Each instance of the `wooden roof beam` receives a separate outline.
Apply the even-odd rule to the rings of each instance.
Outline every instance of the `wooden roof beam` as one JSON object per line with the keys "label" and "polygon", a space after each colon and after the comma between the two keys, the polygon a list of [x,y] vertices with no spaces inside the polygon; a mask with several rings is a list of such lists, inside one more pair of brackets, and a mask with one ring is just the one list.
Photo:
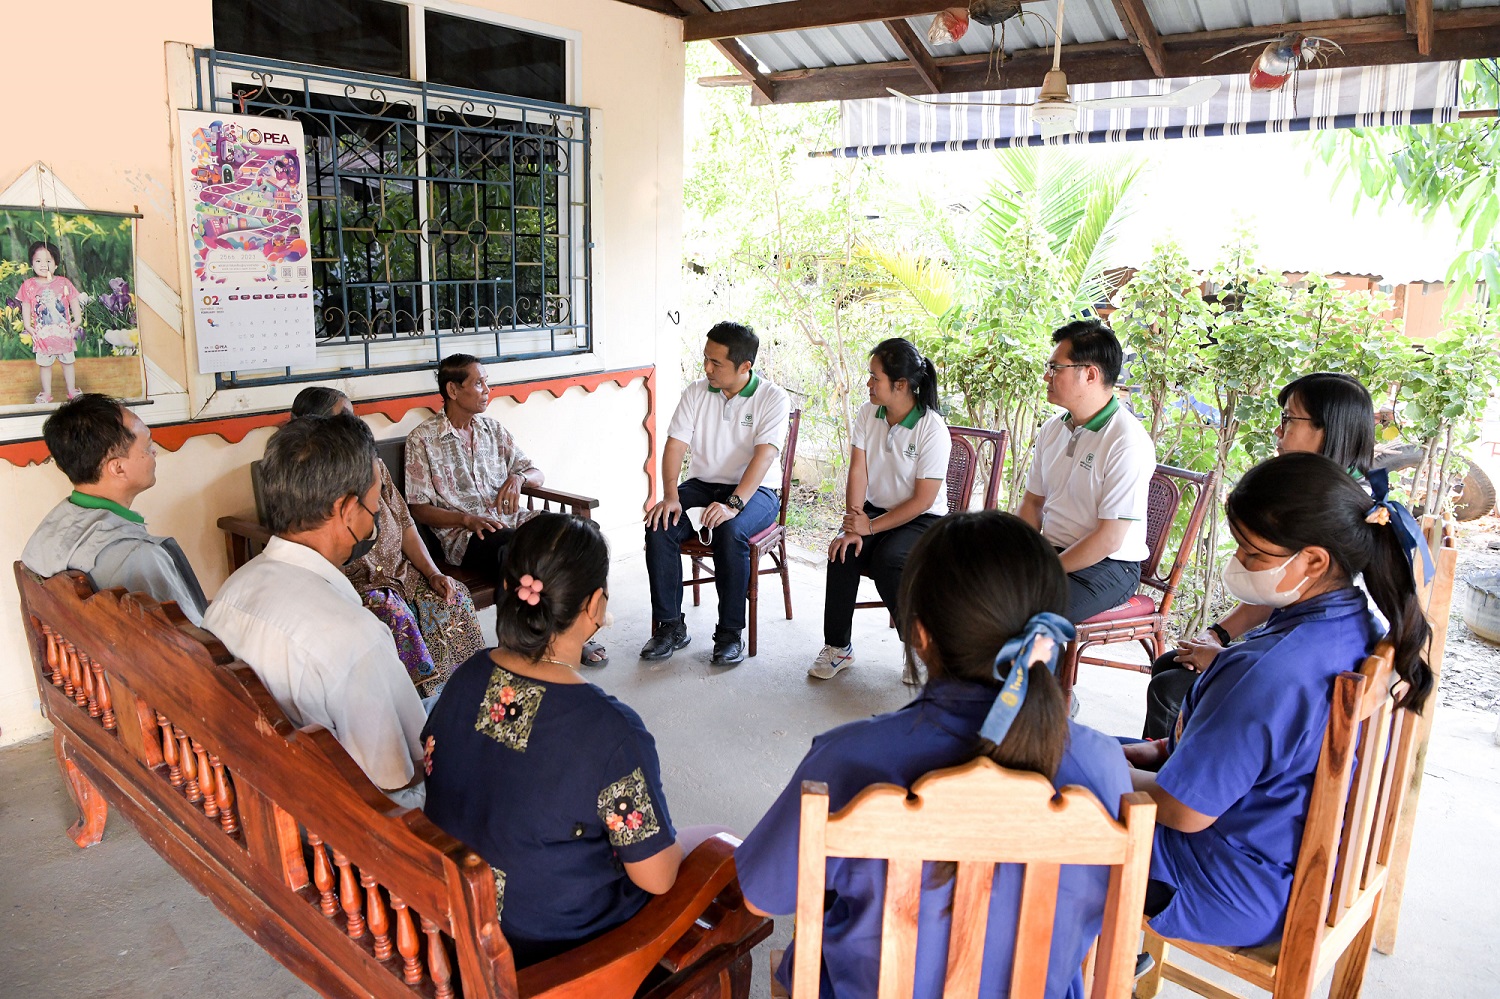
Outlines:
{"label": "wooden roof beam", "polygon": [[[719,12],[691,14],[684,19],[684,42],[801,30],[857,23],[898,20],[933,13],[953,4],[940,0],[783,0],[779,2]],[[1041,0],[1022,0],[1035,3]]]}
{"label": "wooden roof beam", "polygon": [[1128,40],[1139,46],[1156,76],[1165,77],[1165,58],[1161,38],[1142,0],[1114,0],[1114,5]]}
{"label": "wooden roof beam", "polygon": [[[738,70],[755,92],[754,103],[774,104],[778,102],[775,85],[761,69],[755,57],[734,37],[713,39],[714,47]],[[702,16],[713,11],[701,0],[670,0],[687,17]]]}
{"label": "wooden roof beam", "polygon": [[1431,56],[1434,37],[1434,24],[1432,0],[1406,0],[1405,10],[1407,33],[1415,37],[1418,53],[1425,57]]}
{"label": "wooden roof beam", "polygon": [[896,42],[906,54],[912,67],[917,70],[930,92],[936,94],[943,92],[942,70],[938,67],[932,54],[908,23],[903,18],[884,22]]}

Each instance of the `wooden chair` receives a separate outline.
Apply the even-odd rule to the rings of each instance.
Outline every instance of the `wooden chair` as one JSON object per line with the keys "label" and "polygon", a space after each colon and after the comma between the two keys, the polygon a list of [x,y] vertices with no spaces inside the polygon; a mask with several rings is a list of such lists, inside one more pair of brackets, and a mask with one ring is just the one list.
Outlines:
{"label": "wooden chair", "polygon": [[[780,576],[787,620],[792,620],[793,614],[786,544],[786,524],[801,411],[793,410],[790,415],[786,442],[782,452],[782,470],[779,513],[775,522],[749,539],[751,571],[748,590],[748,657],[757,655],[759,583],[760,575],[775,574]],[[701,586],[715,582],[704,563],[713,558],[713,548],[693,536],[681,543],[680,552],[691,561],[691,578],[682,584],[693,588],[693,606],[701,605]],[[761,568],[762,559],[768,554],[772,560],[771,568]]]}
{"label": "wooden chair", "polygon": [[[247,562],[270,540],[271,532],[264,525],[264,500],[259,472],[260,461],[256,459],[250,466],[252,489],[256,506],[255,517],[227,516],[218,519],[217,526],[224,532],[231,573]],[[418,525],[418,530],[439,570],[462,583],[469,591],[477,609],[494,604],[495,586],[487,577],[445,561],[435,535],[426,526]],[[549,488],[527,485],[520,490],[528,509],[556,510],[590,520],[599,500]],[[377,453],[392,475],[397,490],[405,497],[405,437],[377,441]]]}
{"label": "wooden chair", "polygon": [[[1219,471],[1199,473],[1159,464],[1149,484],[1147,523],[1148,558],[1141,562],[1141,586],[1159,591],[1159,596],[1138,592],[1123,603],[1079,623],[1075,640],[1069,643],[1059,661],[1058,678],[1064,692],[1070,696],[1081,662],[1149,673],[1151,666],[1107,658],[1081,655],[1089,646],[1139,640],[1152,660],[1166,652],[1165,626],[1184,571],[1200,534],[1219,481]],[[1162,574],[1162,560],[1182,501],[1185,484],[1197,490],[1186,527],[1169,568]]]}
{"label": "wooden chair", "polygon": [[1014,999],[1039,999],[1044,995],[1060,864],[1108,865],[1111,869],[1102,933],[1094,949],[1093,999],[1123,999],[1130,994],[1138,948],[1138,922],[1147,880],[1156,805],[1141,791],[1122,796],[1120,822],[1112,819],[1089,790],[1072,785],[1058,791],[1040,775],[1004,769],[983,757],[957,767],[928,773],[908,789],[888,784],[872,785],[831,818],[826,784],[803,782],[792,996],[815,999],[819,991],[827,857],[884,859],[888,862],[880,960],[879,995],[912,996],[923,860],[957,862],[945,997],[975,997],[979,985],[990,896],[997,863],[1026,864],[1010,993]]}
{"label": "wooden chair", "polygon": [[[994,510],[998,503],[998,494],[1009,436],[1008,431],[952,426],[949,430],[952,443],[946,481],[948,508],[950,512],[963,512],[969,510],[979,470],[988,462],[988,470],[981,510]],[[856,610],[885,608],[882,600],[856,602]],[[891,628],[896,625],[892,617]]]}
{"label": "wooden chair", "polygon": [[1219,947],[1162,938],[1146,928],[1146,949],[1156,960],[1155,968],[1140,981],[1136,995],[1142,999],[1156,997],[1163,977],[1211,999],[1227,999],[1236,995],[1167,960],[1174,947],[1272,993],[1273,999],[1306,999],[1330,971],[1334,972],[1328,999],[1355,999],[1360,993],[1394,850],[1398,845],[1398,822],[1409,781],[1412,754],[1406,750],[1421,718],[1410,710],[1394,710],[1392,649],[1384,642],[1356,673],[1347,672],[1336,678],[1330,717],[1315,776],[1284,927],[1280,940],[1258,948]]}

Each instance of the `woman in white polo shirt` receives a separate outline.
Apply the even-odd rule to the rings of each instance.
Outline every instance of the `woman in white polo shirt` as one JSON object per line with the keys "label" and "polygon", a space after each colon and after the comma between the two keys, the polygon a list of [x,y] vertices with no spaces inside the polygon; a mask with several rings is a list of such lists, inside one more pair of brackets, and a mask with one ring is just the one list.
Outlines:
{"label": "woman in white polo shirt", "polygon": [[907,555],[918,538],[948,510],[944,486],[952,443],[939,407],[935,367],[908,340],[893,337],[880,343],[870,355],[869,402],[862,406],[854,421],[843,533],[830,543],[825,606],[825,645],[808,671],[811,676],[827,680],[854,663],[851,635],[854,610],[861,576],[873,577],[884,605],[895,615],[898,590]]}

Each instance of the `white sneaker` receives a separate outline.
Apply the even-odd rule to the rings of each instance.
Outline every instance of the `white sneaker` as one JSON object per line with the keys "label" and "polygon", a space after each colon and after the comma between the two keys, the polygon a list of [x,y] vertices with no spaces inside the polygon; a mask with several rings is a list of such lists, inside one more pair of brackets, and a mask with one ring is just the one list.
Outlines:
{"label": "white sneaker", "polygon": [[841,649],[830,645],[825,645],[808,671],[808,675],[820,679],[830,679],[846,668],[852,665],[854,661],[852,650],[852,645]]}

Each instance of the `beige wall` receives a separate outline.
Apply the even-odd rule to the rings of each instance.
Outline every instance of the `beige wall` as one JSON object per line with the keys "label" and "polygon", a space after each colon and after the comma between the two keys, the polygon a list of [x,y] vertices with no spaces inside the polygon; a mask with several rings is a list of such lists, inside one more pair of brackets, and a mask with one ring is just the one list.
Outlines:
{"label": "beige wall", "polygon": [[[658,414],[670,414],[678,391],[675,330],[664,317],[679,305],[683,66],[678,22],[611,0],[475,0],[471,5],[578,33],[576,102],[594,109],[593,182],[595,353],[584,359],[491,367],[492,382],[654,364],[659,338],[669,353]],[[171,140],[175,122],[168,90],[167,42],[212,45],[211,0],[162,0],[133,6],[97,0],[21,5],[6,15],[12,38],[63,39],[56,44],[12,45],[0,65],[0,105],[12,110],[13,125],[0,149],[0,188],[40,160],[91,208],[140,210],[139,257],[175,291],[180,279]],[[572,388],[559,399],[537,392],[522,406],[502,398],[490,411],[509,426],[557,487],[596,496],[602,501],[597,514],[619,552],[639,542],[640,511],[647,489],[644,385],[637,381],[623,388],[607,383],[591,394]],[[238,444],[203,436],[159,458],[157,486],[136,503],[153,531],[178,537],[211,596],[225,576],[225,557],[215,518],[251,509],[246,465],[260,454],[270,430],[258,430]],[[43,731],[13,584],[0,584],[0,746]],[[53,466],[16,468],[0,460],[0,562],[15,561],[34,525],[69,489]],[[177,383],[195,377],[186,340],[172,329],[183,319],[142,310],[142,334],[149,358]],[[418,374],[338,383],[358,399],[432,391],[431,377]],[[289,401],[295,389],[223,396],[209,401],[204,412],[267,410]],[[378,415],[369,421],[379,437],[405,432],[428,414],[416,409],[396,427]],[[185,405],[181,396],[138,410],[148,423]]]}

